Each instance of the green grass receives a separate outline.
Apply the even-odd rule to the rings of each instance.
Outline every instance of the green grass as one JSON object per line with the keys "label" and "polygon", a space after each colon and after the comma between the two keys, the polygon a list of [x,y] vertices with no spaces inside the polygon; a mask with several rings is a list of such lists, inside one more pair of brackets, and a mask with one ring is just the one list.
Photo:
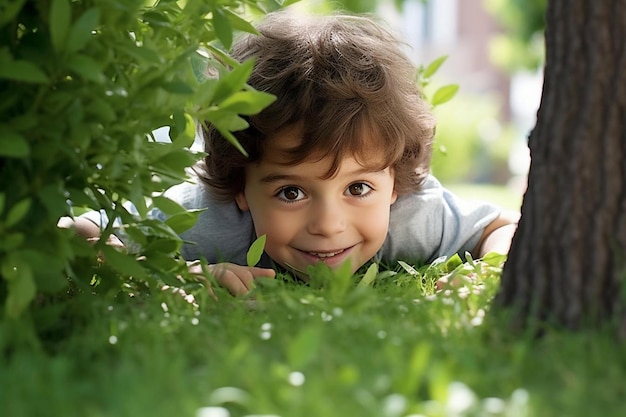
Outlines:
{"label": "green grass", "polygon": [[[40,349],[28,343],[8,343],[20,331],[5,321],[0,328],[0,416],[200,416],[204,417],[265,415],[343,417],[366,416],[621,416],[625,415],[626,356],[621,345],[602,331],[573,334],[554,330],[535,340],[507,328],[506,313],[492,309],[491,301],[498,287],[500,269],[492,266],[457,260],[413,270],[400,267],[377,274],[371,285],[355,285],[361,277],[317,271],[310,287],[285,279],[261,281],[250,299],[235,299],[217,288],[218,302],[193,283],[184,288],[195,297],[195,306],[170,290],[120,294],[114,302],[106,303],[104,297],[80,294],[63,303],[35,309],[33,319],[42,330]],[[433,280],[453,269],[465,285],[433,295]]]}
{"label": "green grass", "polygon": [[448,189],[460,197],[471,200],[483,200],[497,205],[505,209],[519,211],[522,201],[523,195],[519,192],[503,185],[469,183],[455,183],[453,184],[444,184]]}

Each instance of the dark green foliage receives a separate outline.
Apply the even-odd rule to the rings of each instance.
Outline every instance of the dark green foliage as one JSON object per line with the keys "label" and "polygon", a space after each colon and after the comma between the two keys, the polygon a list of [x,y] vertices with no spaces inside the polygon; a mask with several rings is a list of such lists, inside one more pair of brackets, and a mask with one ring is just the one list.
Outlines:
{"label": "dark green foliage", "polygon": [[[150,288],[158,281],[177,282],[174,276],[186,268],[176,256],[182,243],[176,234],[193,224],[195,214],[158,195],[167,188],[185,179],[185,170],[203,155],[189,150],[195,135],[195,120],[210,120],[224,131],[245,128],[246,122],[237,115],[257,112],[274,98],[245,87],[250,65],[237,66],[230,76],[222,62],[231,63],[226,52],[236,30],[255,31],[242,17],[244,5],[259,12],[278,7],[276,2],[244,0],[197,2],[119,0],[35,0],[0,3],[0,201],[0,313],[6,319],[18,319],[41,292],[54,298],[69,291],[69,284],[78,291],[116,294],[130,278]],[[141,246],[141,253],[125,253],[99,243],[92,246],[74,237],[72,231],[57,228],[58,218],[101,208],[111,218],[120,218],[127,234]],[[172,216],[167,223],[143,219],[154,206]],[[205,80],[208,51],[222,58],[209,61],[222,78]],[[172,143],[156,143],[151,132],[167,125]],[[140,213],[133,217],[122,204],[131,201]],[[104,239],[111,231],[111,226],[104,231]],[[107,263],[96,262],[103,255]]]}

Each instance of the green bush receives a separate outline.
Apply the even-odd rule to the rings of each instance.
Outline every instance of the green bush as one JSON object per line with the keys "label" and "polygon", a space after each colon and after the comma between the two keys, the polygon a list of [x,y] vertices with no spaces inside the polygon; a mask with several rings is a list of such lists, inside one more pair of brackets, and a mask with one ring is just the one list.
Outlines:
{"label": "green bush", "polygon": [[[226,133],[247,127],[240,115],[258,112],[274,98],[245,86],[252,64],[235,65],[226,53],[237,30],[254,32],[254,28],[242,16],[248,11],[263,13],[280,6],[271,0],[220,0],[197,2],[122,0],[25,0],[0,3],[0,304],[4,321],[27,316],[34,299],[40,304],[70,294],[95,292],[111,296],[123,289],[152,287],[157,281],[172,282],[185,267],[177,255],[182,242],[177,234],[195,222],[195,214],[160,196],[166,188],[185,179],[185,169],[195,163],[203,154],[189,150],[195,136],[195,120],[209,120]],[[141,254],[119,252],[100,241],[93,246],[73,237],[74,231],[57,228],[58,218],[87,210],[104,210],[110,218],[120,218],[126,233],[142,246]],[[146,219],[146,213],[154,206],[172,216],[166,223]],[[168,126],[171,143],[156,142],[151,132],[161,127]],[[216,79],[203,77],[207,62],[222,75]],[[122,204],[131,201],[140,213],[133,217]],[[104,254],[106,264],[96,261]],[[103,237],[112,232],[110,224]]]}

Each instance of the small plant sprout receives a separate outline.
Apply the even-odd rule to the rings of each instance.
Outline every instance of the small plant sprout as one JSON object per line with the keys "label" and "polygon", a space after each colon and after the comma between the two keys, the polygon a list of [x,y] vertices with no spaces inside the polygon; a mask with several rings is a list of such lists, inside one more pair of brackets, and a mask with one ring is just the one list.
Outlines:
{"label": "small plant sprout", "polygon": [[371,287],[372,284],[376,279],[378,275],[378,264],[374,263],[372,263],[368,268],[366,272],[361,280],[358,284],[357,287]]}
{"label": "small plant sprout", "polygon": [[266,235],[261,235],[253,242],[249,249],[247,253],[247,265],[250,267],[257,265],[260,260],[263,253],[266,241]]}
{"label": "small plant sprout", "polygon": [[[437,72],[443,63],[447,60],[448,56],[444,55],[434,60],[426,66],[422,66],[418,67],[417,82],[424,91],[431,81],[431,77]],[[437,89],[430,98],[429,101],[433,108],[449,101],[456,95],[459,89],[459,84],[447,84]]]}

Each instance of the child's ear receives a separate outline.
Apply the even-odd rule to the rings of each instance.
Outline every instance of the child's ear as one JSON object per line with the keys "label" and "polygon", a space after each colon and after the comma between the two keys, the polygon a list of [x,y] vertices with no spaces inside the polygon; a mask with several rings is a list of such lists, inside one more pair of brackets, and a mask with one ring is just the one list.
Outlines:
{"label": "child's ear", "polygon": [[390,205],[394,204],[396,202],[398,195],[394,187],[393,193],[392,191],[391,201]]}
{"label": "child's ear", "polygon": [[244,192],[241,192],[236,195],[235,199],[238,206],[240,210],[244,211],[248,211],[249,210],[249,206],[246,198]]}

